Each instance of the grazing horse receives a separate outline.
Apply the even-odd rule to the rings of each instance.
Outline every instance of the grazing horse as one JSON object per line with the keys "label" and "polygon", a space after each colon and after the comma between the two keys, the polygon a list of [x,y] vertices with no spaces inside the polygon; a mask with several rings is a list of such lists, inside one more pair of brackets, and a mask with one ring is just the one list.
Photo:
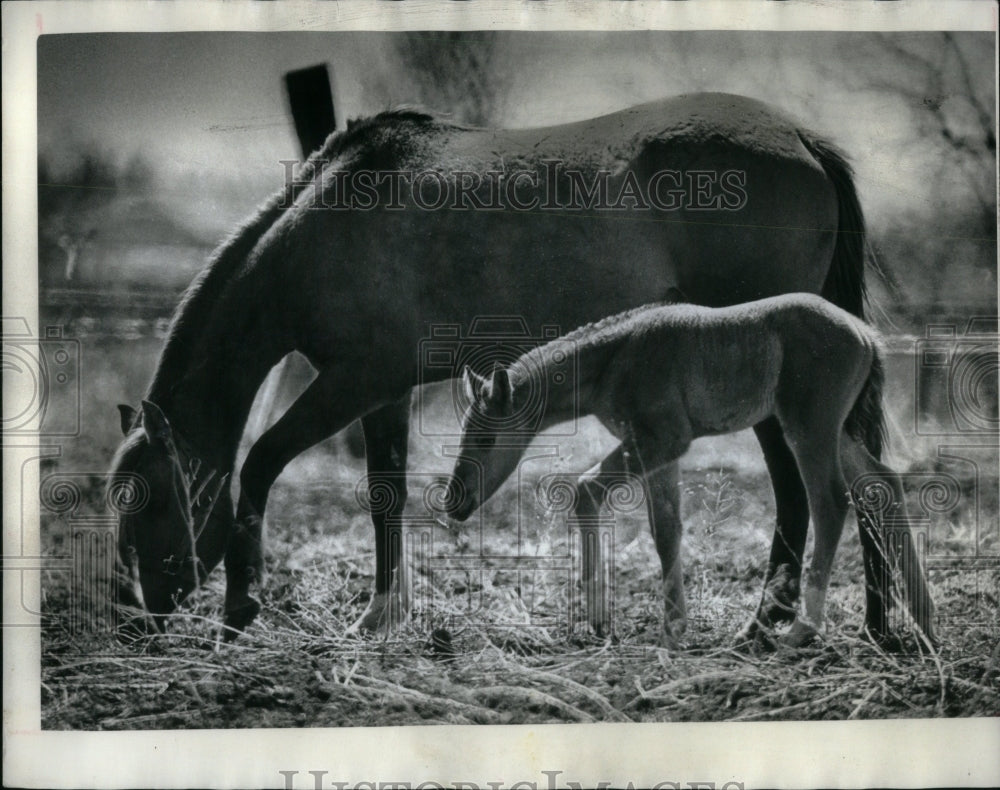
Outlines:
{"label": "grazing horse", "polygon": [[[410,391],[416,384],[455,377],[461,372],[421,366],[416,349],[435,324],[468,324],[479,315],[519,315],[532,328],[544,324],[572,327],[680,292],[693,303],[720,307],[787,292],[816,292],[861,317],[864,298],[864,224],[849,166],[837,148],[765,104],[731,94],[693,94],[645,104],[589,120],[558,126],[517,130],[466,128],[417,110],[395,110],[356,122],[330,137],[259,211],[222,246],[183,296],[141,410],[121,407],[124,438],[111,469],[142,480],[146,505],[122,516],[119,529],[119,600],[159,617],[171,611],[224,558],[226,573],[225,625],[234,634],[254,619],[260,607],[249,591],[263,573],[262,520],[269,489],[289,460],[361,417],[370,481],[382,481],[395,492],[387,508],[373,510],[376,565],[374,594],[357,626],[373,630],[388,621],[398,554],[386,526],[404,507]],[[777,504],[777,524],[762,602],[749,629],[787,619],[797,596],[808,517],[807,496],[778,421],[767,418],[755,426],[769,468]],[[271,367],[295,349],[317,369],[316,379],[252,447],[238,475],[240,491],[234,514],[230,486],[212,496],[204,481],[233,475],[238,445],[256,392]],[[887,623],[875,535],[862,528],[866,554],[868,625],[878,633]],[[876,435],[882,414],[874,400],[866,429]]]}
{"label": "grazing horse", "polygon": [[[898,479],[871,453],[862,419],[883,378],[877,334],[860,320],[812,294],[788,294],[725,308],[673,304],[638,308],[584,327],[522,355],[506,369],[497,363],[489,379],[464,369],[466,407],[460,451],[446,490],[446,513],[463,521],[514,472],[535,432],[579,416],[594,415],[620,442],[611,472],[624,468],[643,477],[683,456],[693,439],[746,429],[772,416],[778,420],[805,483],[814,532],[814,548],[804,585],[804,610],[782,641],[799,647],[817,635],[823,626],[826,588],[848,508],[849,482],[868,474],[894,482],[900,502],[903,494]],[[661,564],[665,604],[661,643],[674,648],[685,624],[685,606],[680,551],[681,525],[675,514],[678,504],[674,492],[655,482],[646,485],[649,520]],[[593,534],[593,518],[608,493],[607,460],[579,478],[575,508],[583,535],[583,566],[591,624],[599,634],[609,628],[600,541]],[[932,640],[931,602],[911,541],[903,541],[908,550],[901,562],[910,612],[920,629]],[[517,416],[532,399],[541,403],[531,424]],[[575,376],[558,375],[567,358],[575,358]]]}

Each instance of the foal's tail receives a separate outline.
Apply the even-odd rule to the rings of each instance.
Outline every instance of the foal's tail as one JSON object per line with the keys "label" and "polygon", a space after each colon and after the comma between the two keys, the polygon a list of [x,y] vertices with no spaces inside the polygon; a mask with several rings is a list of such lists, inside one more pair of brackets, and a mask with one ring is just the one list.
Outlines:
{"label": "foal's tail", "polygon": [[[799,134],[801,142],[822,167],[833,185],[837,196],[838,214],[837,236],[832,262],[820,295],[835,305],[864,320],[867,295],[865,276],[867,245],[865,220],[854,183],[853,171],[844,153],[835,145],[814,134],[800,129]],[[860,439],[868,450],[876,459],[880,459],[886,436],[886,431],[881,401],[883,378],[881,361],[877,358],[864,389],[848,420],[852,436]]]}
{"label": "foal's tail", "polygon": [[848,435],[860,442],[874,458],[878,459],[886,440],[886,430],[882,409],[882,397],[884,386],[884,371],[880,343],[872,342],[873,356],[869,373],[855,402],[846,419],[844,427]]}

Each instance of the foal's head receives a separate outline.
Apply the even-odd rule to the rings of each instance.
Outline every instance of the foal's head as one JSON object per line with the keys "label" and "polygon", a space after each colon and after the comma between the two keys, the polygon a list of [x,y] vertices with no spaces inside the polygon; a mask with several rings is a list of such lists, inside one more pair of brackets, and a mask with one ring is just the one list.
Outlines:
{"label": "foal's head", "polygon": [[116,491],[117,508],[119,515],[117,579],[117,603],[148,613],[158,630],[162,630],[163,617],[204,580],[210,570],[221,558],[227,533],[226,518],[211,517],[215,502],[222,493],[225,481],[200,461],[186,442],[174,432],[163,413],[155,404],[143,400],[139,413],[127,406],[119,406],[124,440],[114,459],[110,480]]}
{"label": "foal's head", "polygon": [[462,385],[465,398],[469,405],[463,417],[460,452],[447,485],[445,509],[448,515],[459,520],[464,520],[490,497],[515,469],[530,439],[522,426],[523,419],[515,407],[515,393],[508,370],[497,364],[489,377],[479,376],[468,367],[463,370]]}

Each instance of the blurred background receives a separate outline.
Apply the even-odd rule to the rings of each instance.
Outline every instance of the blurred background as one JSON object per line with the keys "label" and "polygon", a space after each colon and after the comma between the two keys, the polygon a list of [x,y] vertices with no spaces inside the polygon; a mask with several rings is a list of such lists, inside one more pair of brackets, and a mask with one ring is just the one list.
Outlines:
{"label": "blurred background", "polygon": [[[839,144],[852,158],[873,247],[886,278],[870,277],[877,322],[893,339],[888,398],[899,457],[908,464],[932,451],[919,435],[918,401],[954,436],[983,426],[955,426],[946,379],[921,369],[915,353],[930,324],[952,323],[956,342],[966,335],[970,318],[997,315],[994,37],[988,33],[643,32],[551,33],[508,32],[115,34],[42,36],[38,42],[39,264],[43,324],[60,326],[82,344],[81,435],[67,444],[62,461],[107,459],[119,439],[115,402],[137,403],[149,379],[179,295],[218,243],[284,182],[284,160],[302,159],[302,123],[297,130],[285,75],[323,63],[329,76],[313,104],[332,104],[336,127],[402,103],[419,103],[467,124],[514,127],[537,126],[583,119],[649,100],[692,91],[729,91],[768,101]],[[312,375],[302,358],[292,358],[263,390],[248,432],[258,434]],[[996,340],[975,361],[970,404],[992,432],[996,430]],[[742,458],[757,471],[763,467],[755,450]],[[995,333],[995,323],[977,324],[980,332]]]}
{"label": "blurred background", "polygon": [[712,90],[740,93],[772,103],[839,143],[852,157],[873,240],[894,287],[879,300],[890,315],[995,310],[996,160],[993,38],[989,33],[895,33],[651,32],[598,33],[353,33],[90,35],[42,36],[38,46],[40,276],[45,287],[72,285],[117,290],[183,288],[211,250],[248,213],[281,184],[284,171],[278,161],[302,156],[282,78],[286,72],[320,63],[329,65],[337,124],[403,103],[420,103],[468,124],[525,127],[577,120],[678,93]]}

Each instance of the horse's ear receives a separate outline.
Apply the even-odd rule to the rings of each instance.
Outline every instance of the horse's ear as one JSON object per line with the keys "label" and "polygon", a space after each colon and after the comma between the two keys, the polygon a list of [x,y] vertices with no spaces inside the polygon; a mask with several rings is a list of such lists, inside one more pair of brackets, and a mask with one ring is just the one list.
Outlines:
{"label": "horse's ear", "polygon": [[123,435],[127,435],[135,425],[137,412],[134,408],[126,404],[119,404],[117,407],[120,414],[121,428]]}
{"label": "horse's ear", "polygon": [[508,372],[498,361],[494,366],[489,389],[489,399],[492,404],[502,407],[509,407],[512,402],[512,390],[509,377]]}
{"label": "horse's ear", "polygon": [[169,424],[165,416],[160,408],[151,402],[143,400],[141,403],[142,415],[142,426],[150,443],[156,440],[163,441],[170,438],[171,432]]}
{"label": "horse's ear", "polygon": [[486,382],[485,378],[479,376],[466,364],[463,369],[462,379],[464,396],[470,403],[474,403],[483,391]]}

